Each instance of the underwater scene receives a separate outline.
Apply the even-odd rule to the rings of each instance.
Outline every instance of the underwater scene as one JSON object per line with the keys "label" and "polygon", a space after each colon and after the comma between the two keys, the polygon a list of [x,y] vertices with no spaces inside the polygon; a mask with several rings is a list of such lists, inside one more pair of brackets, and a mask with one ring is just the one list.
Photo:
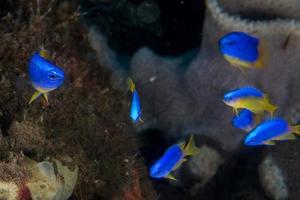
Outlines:
{"label": "underwater scene", "polygon": [[0,5],[0,200],[233,200],[300,200],[300,64],[300,0],[90,0],[2,0]]}

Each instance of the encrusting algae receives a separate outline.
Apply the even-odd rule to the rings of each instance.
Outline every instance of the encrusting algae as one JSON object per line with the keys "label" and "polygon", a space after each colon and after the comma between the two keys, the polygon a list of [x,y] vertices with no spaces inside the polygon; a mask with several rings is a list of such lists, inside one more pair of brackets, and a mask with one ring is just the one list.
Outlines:
{"label": "encrusting algae", "polygon": [[[31,0],[25,2],[21,1],[15,4],[13,10],[16,6],[20,12],[12,10],[11,14],[1,13],[0,24],[0,54],[1,58],[0,63],[1,80],[0,85],[0,121],[3,140],[7,145],[0,148],[0,153],[5,154],[9,152],[22,152],[33,162],[46,162],[47,166],[57,166],[62,169],[62,173],[67,173],[64,167],[59,167],[63,165],[77,171],[73,166],[78,166],[78,179],[73,179],[72,183],[69,188],[77,181],[74,191],[64,188],[75,199],[110,199],[117,196],[125,195],[123,191],[132,191],[128,187],[130,179],[126,174],[126,164],[124,160],[131,158],[138,153],[137,143],[131,129],[131,123],[127,116],[120,116],[119,111],[128,109],[128,102],[124,101],[123,94],[111,88],[109,83],[110,72],[104,70],[98,64],[88,61],[88,52],[93,53],[86,40],[86,30],[80,23],[80,14],[74,2],[35,1]],[[33,92],[27,73],[28,61],[32,53],[44,47],[51,52],[53,62],[62,67],[67,75],[64,85],[58,90],[52,92],[48,104],[41,98],[28,106],[28,102]],[[135,174],[135,179],[138,180],[143,177],[142,181],[134,181],[133,188],[142,187],[140,196],[145,199],[155,193],[149,183],[146,190],[144,184],[147,180],[145,170]],[[25,139],[32,136],[30,131],[34,131],[35,137],[41,139],[41,143]],[[37,178],[30,184],[29,188],[43,179]],[[139,165],[143,165],[142,160],[137,157],[134,162]],[[51,164],[47,162],[48,157],[58,159]],[[62,195],[57,199],[66,199],[67,195]],[[9,128],[15,125],[23,128]],[[11,178],[12,184],[16,182]],[[88,92],[85,88],[91,88]]]}

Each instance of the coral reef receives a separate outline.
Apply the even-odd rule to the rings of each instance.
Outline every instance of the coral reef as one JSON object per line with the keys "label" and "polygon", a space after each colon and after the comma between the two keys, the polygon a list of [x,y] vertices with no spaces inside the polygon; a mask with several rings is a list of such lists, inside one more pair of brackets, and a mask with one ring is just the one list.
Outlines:
{"label": "coral reef", "polygon": [[284,179],[285,179],[281,170],[276,164],[272,157],[272,156],[269,155],[263,160],[259,166],[259,174],[262,186],[263,186],[268,196],[273,199],[277,200],[281,200],[288,199],[288,189],[286,183]]}
{"label": "coral reef", "polygon": [[[65,186],[51,178],[51,183],[37,190],[35,186],[44,180],[41,175],[35,177],[28,188],[37,196],[32,196],[33,199],[46,198],[43,188],[47,191],[53,190],[52,196],[46,196],[52,199],[66,199],[72,194],[72,199],[112,199],[124,194],[124,189],[128,190],[128,184],[131,178],[126,175],[127,169],[125,160],[132,160],[138,165],[143,165],[142,160],[134,154],[138,154],[138,146],[125,111],[123,116],[120,111],[129,109],[129,102],[124,98],[125,94],[112,88],[110,82],[110,72],[104,67],[90,60],[93,56],[93,52],[88,45],[86,27],[80,23],[82,13],[78,12],[76,1],[40,1],[30,0],[8,3],[7,8],[8,13],[1,9],[0,30],[0,40],[2,44],[0,48],[0,70],[1,74],[0,89],[1,96],[0,105],[1,145],[0,151],[3,156],[10,152],[17,153],[21,152],[35,162],[42,162],[41,166],[46,167],[50,175],[53,167],[55,173],[70,174],[64,177]],[[28,60],[31,54],[42,47],[48,49],[51,54],[52,60],[63,68],[68,76],[64,86],[49,94],[49,106],[41,99],[36,100],[32,105],[28,106],[28,101],[33,91],[27,76],[26,78]],[[145,187],[141,185],[147,182],[146,171],[136,174],[131,188]],[[150,184],[146,184],[148,193],[140,193],[145,200],[154,193]],[[62,164],[74,171],[74,166],[78,166],[78,179],[73,177]],[[17,183],[16,177],[23,180],[21,175],[13,174],[6,179],[12,183]],[[22,199],[28,199],[28,190],[21,188]],[[16,167],[12,172],[24,174],[21,169]],[[8,170],[4,165],[0,165],[0,170]],[[58,159],[51,164],[49,158]],[[2,156],[0,160],[1,164],[5,158]],[[77,183],[73,193],[74,182]],[[13,158],[19,154],[13,154]],[[16,187],[8,187],[12,190]]]}
{"label": "coral reef", "polygon": [[[294,188],[298,185],[298,178],[293,176],[295,168],[286,164],[290,162],[297,166],[295,156],[300,150],[294,141],[288,144],[279,144],[271,150],[275,160],[281,160],[271,165],[265,165],[264,155],[270,152],[251,149],[246,151],[241,146],[245,135],[232,127],[230,122],[232,115],[231,110],[226,108],[221,100],[225,91],[244,85],[251,85],[256,86],[269,93],[274,102],[279,108],[277,115],[288,118],[295,122],[299,122],[298,103],[299,97],[298,92],[299,86],[297,80],[299,76],[298,64],[299,56],[295,53],[299,48],[299,5],[293,0],[287,2],[279,1],[241,1],[237,3],[234,1],[206,0],[207,7],[200,48],[196,56],[191,59],[189,53],[176,57],[163,57],[158,55],[152,50],[146,47],[140,48],[132,57],[129,62],[130,67],[127,73],[135,81],[140,93],[143,109],[143,118],[145,123],[137,127],[138,132],[142,132],[148,129],[157,129],[164,133],[164,137],[166,141],[180,140],[193,133],[199,144],[213,143],[211,147],[216,149],[224,162],[219,170],[223,173],[230,173],[221,169],[228,167],[243,171],[239,166],[239,159],[232,159],[233,156],[239,155],[245,159],[251,160],[246,164],[254,167],[244,171],[252,173],[253,178],[248,176],[249,180],[239,192],[231,191],[226,198],[266,199],[257,183],[261,181],[266,193],[273,198],[278,198],[276,192],[270,190],[268,185],[276,184],[276,182],[267,183],[264,178],[259,180],[258,170],[259,166],[265,166],[265,170],[282,169],[288,173],[287,182],[292,178],[292,183],[284,199],[288,195],[293,199],[297,199],[299,190]],[[269,50],[271,60],[269,66],[262,71],[249,70],[247,77],[231,66],[224,60],[218,49],[218,40],[221,36],[230,31],[242,31],[251,33],[262,38],[266,41]],[[217,190],[225,190],[226,181],[218,179],[219,172],[206,183],[216,185]],[[176,190],[161,184],[157,188],[167,196]],[[125,73],[117,72],[114,79],[123,82]],[[277,177],[271,180],[278,180],[280,185],[286,185],[286,180]],[[199,162],[199,168],[205,169],[205,165]],[[240,180],[235,180],[234,185],[238,187]],[[291,161],[284,161],[288,153]],[[285,8],[290,8],[292,12],[286,13]],[[95,49],[100,49],[101,43]],[[88,37],[95,38],[95,34]],[[172,192],[167,192],[167,187]],[[184,183],[182,187],[188,187]],[[199,189],[200,194],[204,191]]]}
{"label": "coral reef", "polygon": [[[0,199],[16,200],[41,199],[50,200],[55,199],[59,200],[68,199],[72,195],[74,187],[77,181],[78,171],[77,166],[74,171],[70,171],[67,167],[63,166],[60,161],[56,160],[53,162],[45,161],[38,163],[30,159],[22,154],[18,154],[10,152],[5,160],[0,161],[0,168],[2,172],[0,179]],[[56,169],[54,171],[54,164]]]}
{"label": "coral reef", "polygon": [[[172,4],[168,1],[159,2],[154,0],[134,1],[95,0],[83,1],[28,0],[24,1],[5,1],[0,11],[0,154],[0,199],[69,199],[158,199],[197,199],[200,195],[204,199],[248,199],[265,200],[267,196],[272,199],[298,199],[300,175],[297,171],[299,148],[298,142],[279,143],[274,147],[253,149],[242,147],[244,133],[231,127],[232,112],[221,101],[224,92],[233,88],[245,85],[257,86],[268,93],[280,108],[277,114],[295,123],[299,121],[299,72],[298,68],[299,32],[299,5],[296,0],[280,1],[259,1],[207,0],[204,26],[201,19],[195,17],[195,9],[191,9],[190,20],[195,27],[187,27],[185,35],[177,34],[186,30],[174,25],[172,13],[166,13],[165,9]],[[270,52],[270,66],[261,71],[249,70],[247,77],[228,64],[219,53],[217,44],[220,37],[229,31],[245,31],[265,39]],[[192,158],[177,171],[178,182],[156,181],[150,182],[145,164],[150,165],[154,158],[142,157],[139,150],[152,141],[152,153],[156,153],[163,147],[188,138],[192,133],[202,153]],[[33,91],[27,75],[28,58],[41,47],[51,51],[51,59],[65,70],[68,78],[62,87],[49,94],[49,106],[43,99],[39,99],[29,106],[28,101]],[[134,81],[141,98],[144,123],[133,126],[128,118],[129,96],[126,80],[129,75]],[[158,141],[140,139],[147,130],[156,130],[162,135]],[[180,0],[180,6],[184,9],[203,5]],[[172,54],[177,56],[162,56],[158,54]],[[83,5],[84,11],[78,8],[79,4]],[[180,23],[186,19],[180,15]]]}

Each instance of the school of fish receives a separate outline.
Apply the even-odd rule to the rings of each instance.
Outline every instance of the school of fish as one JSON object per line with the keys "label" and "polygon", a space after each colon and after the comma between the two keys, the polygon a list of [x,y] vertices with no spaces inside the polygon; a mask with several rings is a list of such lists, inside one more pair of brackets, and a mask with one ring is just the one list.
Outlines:
{"label": "school of fish", "polygon": [[[252,86],[244,86],[232,90],[224,94],[223,101],[226,105],[232,107],[235,115],[232,119],[232,126],[247,132],[244,141],[245,146],[270,145],[274,145],[276,141],[283,140],[294,140],[296,135],[300,135],[300,125],[290,125],[286,120],[279,117],[273,117],[278,107],[271,102],[268,94]],[[268,50],[264,40],[243,32],[230,32],[221,38],[218,43],[220,52],[223,56],[225,60],[245,73],[244,68],[251,69],[262,69],[269,65],[269,61]],[[51,62],[50,54],[47,50],[43,49],[32,54],[29,63],[29,78],[33,86],[36,91],[30,99],[29,104],[35,100],[42,94],[48,103],[48,93],[56,89],[62,85],[65,78],[65,74],[62,68]],[[157,159],[150,168],[149,173],[151,177],[156,179],[165,178],[172,180],[177,180],[171,173],[181,167],[188,157],[201,153],[195,143],[194,138],[192,135],[187,142],[175,144],[168,148],[162,156]],[[142,121],[142,111],[140,97],[133,80],[128,78],[127,83],[132,96],[129,114],[131,121],[135,124]],[[266,118],[266,112],[271,114]]]}

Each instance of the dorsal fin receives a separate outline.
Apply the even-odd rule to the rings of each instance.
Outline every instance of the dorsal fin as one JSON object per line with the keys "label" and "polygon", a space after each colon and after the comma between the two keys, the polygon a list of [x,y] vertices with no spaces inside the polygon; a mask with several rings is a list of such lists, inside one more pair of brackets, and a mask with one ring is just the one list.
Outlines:
{"label": "dorsal fin", "polygon": [[49,51],[45,49],[41,49],[39,52],[39,55],[44,58],[48,60],[51,60],[51,57]]}

